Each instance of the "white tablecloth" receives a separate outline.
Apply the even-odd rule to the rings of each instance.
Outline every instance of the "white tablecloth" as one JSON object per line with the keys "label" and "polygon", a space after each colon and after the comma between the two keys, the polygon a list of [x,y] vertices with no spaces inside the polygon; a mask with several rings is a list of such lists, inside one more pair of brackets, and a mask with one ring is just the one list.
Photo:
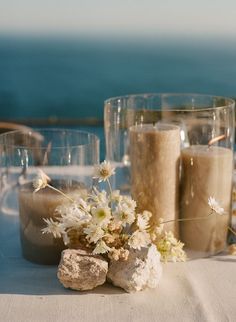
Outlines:
{"label": "white tablecloth", "polygon": [[133,294],[127,294],[120,289],[107,284],[89,292],[78,292],[64,289],[57,279],[56,274],[56,267],[36,265],[26,261],[21,256],[18,229],[18,218],[13,216],[6,216],[0,215],[0,321],[9,322],[61,321],[66,322],[75,321],[118,322],[122,321],[149,322],[156,321],[160,322],[183,321],[189,322],[196,321],[202,322],[207,321],[217,322],[236,321],[236,257],[223,255],[207,259],[199,259],[190,261],[186,263],[164,264],[164,271],[159,287],[154,290],[148,290]]}

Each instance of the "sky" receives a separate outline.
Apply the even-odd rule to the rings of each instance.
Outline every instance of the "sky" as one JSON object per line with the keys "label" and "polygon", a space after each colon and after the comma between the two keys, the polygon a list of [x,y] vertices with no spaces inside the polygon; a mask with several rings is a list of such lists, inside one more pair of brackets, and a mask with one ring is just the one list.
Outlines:
{"label": "sky", "polygon": [[139,36],[168,34],[166,35],[176,35],[176,34],[189,36],[194,35],[205,36],[210,35],[231,37],[236,35],[236,0],[40,0],[0,0],[0,33],[34,33],[45,34],[80,34],[135,35]]}

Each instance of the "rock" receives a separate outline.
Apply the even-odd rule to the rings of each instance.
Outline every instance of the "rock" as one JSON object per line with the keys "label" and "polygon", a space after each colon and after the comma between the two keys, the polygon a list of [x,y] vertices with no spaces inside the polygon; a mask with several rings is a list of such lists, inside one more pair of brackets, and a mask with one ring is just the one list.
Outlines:
{"label": "rock", "polygon": [[160,254],[157,250],[155,245],[152,245],[148,248],[142,248],[140,251],[131,249],[129,256],[127,261],[119,261],[111,260],[109,268],[107,277],[114,285],[122,288],[128,292],[133,292],[142,290],[146,288],[153,288],[157,287],[162,275],[162,266],[160,260]]}
{"label": "rock", "polygon": [[60,281],[65,288],[70,288],[76,290],[90,290],[94,288],[99,285],[102,285],[106,281],[106,277],[108,269],[108,264],[106,260],[102,257],[97,255],[96,256],[83,250],[67,249],[62,252],[62,253],[57,275]]}

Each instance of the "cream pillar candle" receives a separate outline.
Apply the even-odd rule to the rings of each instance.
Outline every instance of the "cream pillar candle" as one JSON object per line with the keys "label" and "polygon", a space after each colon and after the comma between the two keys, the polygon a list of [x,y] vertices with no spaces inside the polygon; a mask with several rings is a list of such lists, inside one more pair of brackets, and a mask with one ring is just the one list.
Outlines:
{"label": "cream pillar candle", "polygon": [[183,222],[180,225],[181,239],[185,244],[187,249],[205,253],[210,255],[219,252],[223,250],[226,244],[227,228],[230,219],[231,207],[232,172],[233,162],[233,154],[231,150],[227,148],[214,146],[209,147],[205,145],[196,145],[182,150],[181,154],[182,166],[181,195],[181,218],[189,218],[203,216],[208,216],[211,210],[208,204],[208,197],[214,197],[225,210],[225,214],[221,216],[219,215],[214,215],[206,219]]}
{"label": "cream pillar candle", "polygon": [[[179,170],[180,148],[180,130],[177,126],[166,124],[158,124],[154,126],[150,124],[145,124],[131,127],[130,132],[130,150],[131,172],[131,189],[132,197],[136,200],[139,211],[147,210],[151,211],[153,215],[152,219],[154,224],[157,223],[160,216],[166,220],[178,219],[179,207],[178,201],[179,195]],[[178,238],[178,222],[167,224],[166,229],[174,232]]]}
{"label": "cream pillar candle", "polygon": [[[29,260],[41,264],[58,264],[60,259],[61,251],[66,248],[62,240],[63,239],[55,239],[52,234],[42,234],[42,228],[46,228],[46,224],[42,218],[55,218],[56,214],[53,212],[57,206],[67,201],[61,194],[47,187],[33,194],[33,187],[32,182],[24,185],[20,188],[19,195],[20,230],[21,243],[23,256]],[[73,183],[72,187],[68,187],[60,179],[60,183],[56,180],[51,183],[71,197],[76,196],[79,192],[81,194],[86,193],[86,189],[78,183]]]}

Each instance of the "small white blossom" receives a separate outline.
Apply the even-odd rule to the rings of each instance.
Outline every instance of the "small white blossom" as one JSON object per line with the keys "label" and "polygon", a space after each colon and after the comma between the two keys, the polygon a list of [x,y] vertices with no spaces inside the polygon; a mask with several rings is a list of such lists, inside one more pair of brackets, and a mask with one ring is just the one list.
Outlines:
{"label": "small white blossom", "polygon": [[103,227],[107,226],[111,218],[111,209],[108,207],[102,207],[98,206],[100,207],[93,207],[92,210],[92,218],[93,222]]}
{"label": "small white blossom", "polygon": [[115,261],[122,260],[126,261],[128,258],[129,254],[129,250],[122,247],[118,249],[117,249],[113,247],[112,247],[108,255],[109,258],[115,260]]}
{"label": "small white blossom", "polygon": [[95,248],[92,253],[95,254],[104,254],[110,251],[111,249],[111,248],[107,246],[105,242],[103,240],[99,240],[97,243]]}
{"label": "small white blossom", "polygon": [[121,229],[122,227],[122,222],[120,221],[116,218],[115,218],[111,221],[110,222],[108,226],[108,229],[111,231],[116,231]]}
{"label": "small white blossom", "polygon": [[91,196],[92,202],[96,204],[97,205],[99,204],[102,208],[102,206],[104,207],[108,207],[109,201],[107,194],[108,193],[104,190],[103,189],[100,193],[100,191],[98,191],[95,187]]}
{"label": "small white blossom", "polygon": [[53,234],[54,238],[60,238],[64,232],[64,230],[61,224],[60,223],[55,221],[51,218],[47,219],[48,218],[43,218],[43,219],[47,225],[47,227],[46,227],[41,230],[43,234],[48,233],[49,233]]}
{"label": "small white blossom", "polygon": [[146,231],[140,231],[136,230],[130,237],[128,241],[128,244],[131,248],[140,250],[142,247],[146,247],[151,243],[150,236]]}
{"label": "small white blossom", "polygon": [[90,243],[94,243],[96,244],[104,235],[104,230],[99,226],[92,224],[83,229],[83,232],[87,235],[86,238]]}
{"label": "small white blossom", "polygon": [[88,213],[89,213],[91,208],[90,204],[85,201],[85,200],[80,197],[76,200],[76,204],[78,204],[81,209]]}
{"label": "small white blossom", "polygon": [[161,255],[161,257],[164,262],[171,261],[175,262],[180,261],[186,261],[186,254],[183,249],[184,244],[177,240],[174,236],[172,232],[166,232],[165,230],[164,236],[159,240],[156,243],[157,248]]}
{"label": "small white blossom", "polygon": [[137,215],[137,225],[140,230],[145,230],[149,228],[149,221],[152,215],[152,213],[148,211],[144,211],[143,213]]}
{"label": "small white blossom", "polygon": [[120,191],[118,190],[114,190],[113,192],[112,190],[111,196],[112,197],[110,197],[112,201],[116,202],[120,202],[122,197],[120,194]]}
{"label": "small white blossom", "polygon": [[120,221],[122,225],[122,226],[126,226],[127,224],[131,225],[135,220],[135,213],[131,210],[124,204],[119,204],[116,208],[114,212],[115,221],[119,223]]}
{"label": "small white blossom", "polygon": [[91,220],[92,216],[88,213],[81,209],[79,205],[77,203],[73,203],[69,204],[65,204],[59,205],[55,210],[56,213],[60,216],[59,220],[62,224],[65,229],[69,228],[73,228],[76,229],[87,223]]}
{"label": "small white blossom", "polygon": [[99,182],[104,181],[105,181],[110,177],[115,174],[115,168],[113,168],[109,162],[105,160],[100,165],[96,166],[95,165],[94,178],[100,179],[99,180]]}
{"label": "small white blossom", "polygon": [[135,212],[135,209],[137,205],[136,201],[134,200],[129,196],[121,196],[120,203],[119,203],[121,207],[128,209],[131,212]]}
{"label": "small white blossom", "polygon": [[38,174],[36,178],[35,178],[33,182],[34,192],[36,192],[40,190],[41,189],[45,188],[50,180],[52,180],[40,169],[38,169]]}
{"label": "small white blossom", "polygon": [[220,215],[223,215],[224,211],[224,210],[219,204],[216,200],[215,198],[211,197],[209,197],[208,202],[208,204],[212,210],[216,213]]}

